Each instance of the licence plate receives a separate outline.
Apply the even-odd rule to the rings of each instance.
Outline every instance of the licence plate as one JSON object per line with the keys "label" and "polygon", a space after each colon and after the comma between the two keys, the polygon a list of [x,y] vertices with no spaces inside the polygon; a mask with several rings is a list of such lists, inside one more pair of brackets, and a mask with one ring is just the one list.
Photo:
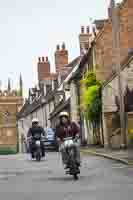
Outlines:
{"label": "licence plate", "polygon": [[50,145],[52,143],[48,142],[43,143],[46,145]]}

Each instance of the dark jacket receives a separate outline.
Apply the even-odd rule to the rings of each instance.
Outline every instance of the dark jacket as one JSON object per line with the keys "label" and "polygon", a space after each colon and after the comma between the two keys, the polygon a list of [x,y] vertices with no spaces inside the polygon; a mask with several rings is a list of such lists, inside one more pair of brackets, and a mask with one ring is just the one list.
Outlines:
{"label": "dark jacket", "polygon": [[62,140],[67,137],[73,137],[73,139],[76,135],[77,134],[78,134],[80,130],[78,125],[74,122],[70,122],[66,125],[61,124],[56,127],[56,137],[58,137]]}
{"label": "dark jacket", "polygon": [[30,136],[34,137],[35,134],[39,134],[45,136],[45,132],[43,128],[39,126],[37,127],[33,127],[29,128],[29,131],[28,132],[27,137],[31,137]]}

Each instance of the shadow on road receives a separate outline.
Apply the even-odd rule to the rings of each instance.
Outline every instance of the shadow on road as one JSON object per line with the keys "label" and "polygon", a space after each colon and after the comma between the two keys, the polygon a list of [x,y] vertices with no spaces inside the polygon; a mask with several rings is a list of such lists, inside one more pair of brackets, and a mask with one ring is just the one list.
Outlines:
{"label": "shadow on road", "polygon": [[[49,177],[48,180],[51,181],[60,182],[64,182],[69,181],[67,182],[73,181],[73,177],[71,176],[63,176],[61,177]],[[79,180],[77,181],[81,181],[82,179],[82,181],[86,179],[89,179],[85,176],[79,176]]]}

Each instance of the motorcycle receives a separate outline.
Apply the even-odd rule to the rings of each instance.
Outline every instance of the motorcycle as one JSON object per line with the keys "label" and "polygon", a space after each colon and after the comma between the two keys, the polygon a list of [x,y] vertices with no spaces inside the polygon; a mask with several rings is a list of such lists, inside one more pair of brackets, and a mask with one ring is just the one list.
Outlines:
{"label": "motorcycle", "polygon": [[78,180],[79,176],[78,178],[78,174],[80,174],[79,165],[78,166],[75,158],[76,157],[75,154],[75,144],[73,143],[77,142],[77,138],[76,137],[73,141],[72,137],[68,137],[70,138],[65,138],[64,141],[64,147],[66,150],[68,162],[68,169],[70,170],[66,171],[66,174],[72,175],[74,179],[74,180]]}
{"label": "motorcycle", "polygon": [[32,144],[30,144],[34,146],[31,148],[35,149],[33,151],[33,156],[35,157],[36,161],[39,161],[37,162],[41,161],[42,155],[42,151],[41,144],[42,146],[41,142],[42,143],[44,139],[44,137],[37,134],[36,133],[34,137],[30,137],[28,138],[29,142],[33,143]]}

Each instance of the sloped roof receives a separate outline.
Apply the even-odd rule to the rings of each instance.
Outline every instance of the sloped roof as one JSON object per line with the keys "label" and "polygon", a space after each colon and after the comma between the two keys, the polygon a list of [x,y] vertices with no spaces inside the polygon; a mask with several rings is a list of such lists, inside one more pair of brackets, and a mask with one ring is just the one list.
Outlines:
{"label": "sloped roof", "polygon": [[67,101],[63,101],[58,104],[55,108],[53,112],[50,114],[50,118],[48,119],[51,119],[56,116],[63,110],[68,106],[70,105],[70,97]]}
{"label": "sloped roof", "polygon": [[99,20],[95,20],[94,23],[95,24],[97,29],[100,30],[103,28],[104,24],[104,23],[108,21],[108,19],[101,19]]}
{"label": "sloped roof", "polygon": [[29,102],[25,102],[24,106],[22,108],[18,114],[17,115],[18,120],[19,119],[24,117],[28,115],[38,108],[42,103],[41,102],[41,95],[39,99],[34,101],[34,102],[30,104]]}
{"label": "sloped roof", "polygon": [[[133,54],[131,55],[130,53],[128,56],[127,54],[127,58],[126,56],[124,60],[123,58],[123,61],[121,63],[121,70],[123,70],[128,64],[128,62],[129,64],[132,59],[133,61]],[[103,83],[103,87],[104,87],[117,76],[117,74],[115,70],[108,79]]]}
{"label": "sloped roof", "polygon": [[61,71],[61,76],[63,76],[62,82],[64,79],[65,81],[65,79],[68,75],[79,62],[80,60],[80,56],[77,57],[68,64],[69,65],[64,66],[64,67]]}

